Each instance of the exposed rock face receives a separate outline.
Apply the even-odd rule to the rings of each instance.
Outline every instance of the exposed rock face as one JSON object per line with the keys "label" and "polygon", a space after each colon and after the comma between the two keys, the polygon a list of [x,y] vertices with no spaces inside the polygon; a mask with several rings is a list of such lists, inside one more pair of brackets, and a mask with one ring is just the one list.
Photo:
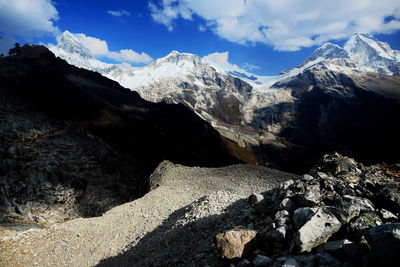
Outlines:
{"label": "exposed rock face", "polygon": [[[322,265],[337,266],[358,266],[361,261],[364,266],[375,266],[379,264],[387,266],[395,266],[398,262],[398,250],[400,234],[398,216],[400,212],[395,197],[400,191],[400,185],[395,179],[399,176],[378,166],[366,167],[358,163],[353,159],[336,154],[326,155],[303,179],[286,181],[276,188],[261,194],[255,193],[249,197],[249,203],[255,213],[242,221],[249,225],[257,232],[258,246],[253,246],[253,252],[241,257],[250,261],[256,259],[256,255],[263,255],[270,258],[272,266],[318,266]],[[377,192],[388,192],[392,193],[386,198]]]}
{"label": "exposed rock face", "polygon": [[16,220],[25,223],[43,224],[59,222],[82,216],[97,216],[114,206],[141,196],[149,190],[148,177],[161,161],[165,159],[189,165],[215,166],[239,162],[230,156],[218,133],[208,124],[182,105],[154,104],[141,99],[138,94],[122,87],[97,73],[77,68],[56,57],[43,46],[25,46],[11,50],[11,57],[0,57],[0,85],[1,89],[0,110],[0,199],[2,221],[12,223]]}

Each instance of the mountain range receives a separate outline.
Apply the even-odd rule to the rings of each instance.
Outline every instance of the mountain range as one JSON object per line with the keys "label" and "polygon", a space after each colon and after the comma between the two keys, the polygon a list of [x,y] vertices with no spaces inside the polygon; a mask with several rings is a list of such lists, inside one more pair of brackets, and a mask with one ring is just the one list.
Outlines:
{"label": "mountain range", "polygon": [[[49,47],[52,52],[73,65],[95,71],[138,93],[145,99],[152,102],[182,103],[208,122],[224,136],[254,154],[258,162],[271,166],[297,171],[302,166],[311,166],[320,155],[331,150],[338,150],[368,161],[382,158],[392,160],[396,152],[388,148],[386,144],[398,144],[396,135],[400,129],[394,121],[399,120],[400,80],[400,51],[392,50],[388,44],[379,41],[369,34],[355,34],[341,47],[335,44],[327,43],[318,48],[301,64],[297,67],[285,70],[274,76],[259,76],[241,70],[219,66],[205,60],[198,55],[173,51],[165,57],[158,59],[146,66],[127,69],[120,65],[103,63],[95,59],[88,49],[69,32],[64,32],[57,46]],[[293,162],[302,162],[295,168]],[[367,150],[365,142],[370,144]]]}

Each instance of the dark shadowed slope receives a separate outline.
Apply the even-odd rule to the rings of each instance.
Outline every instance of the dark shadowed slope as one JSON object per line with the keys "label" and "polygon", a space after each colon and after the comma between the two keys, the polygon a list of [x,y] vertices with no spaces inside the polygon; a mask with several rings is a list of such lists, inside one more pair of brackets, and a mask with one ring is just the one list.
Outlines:
{"label": "dark shadowed slope", "polygon": [[[148,189],[148,177],[157,165],[164,159],[191,166],[221,166],[235,163],[239,161],[229,154],[218,133],[206,122],[182,105],[154,104],[141,99],[139,95],[96,73],[75,67],[56,57],[43,46],[26,46],[13,49],[10,56],[0,58],[0,140],[1,146],[0,157],[0,206],[4,215],[15,218],[22,214],[30,222],[46,222],[49,217],[56,221],[65,220],[81,215],[90,216],[97,215],[115,205],[142,196]],[[67,210],[58,212],[59,207]],[[54,219],[59,212],[61,217]]]}

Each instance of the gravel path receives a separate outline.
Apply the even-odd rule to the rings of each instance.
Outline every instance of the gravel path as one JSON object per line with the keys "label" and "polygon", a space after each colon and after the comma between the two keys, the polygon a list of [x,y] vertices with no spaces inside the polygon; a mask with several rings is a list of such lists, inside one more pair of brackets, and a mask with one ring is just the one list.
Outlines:
{"label": "gravel path", "polygon": [[244,199],[252,192],[261,192],[276,186],[279,182],[296,177],[293,175],[262,167],[246,165],[237,165],[221,168],[208,168],[186,167],[165,162],[163,168],[156,170],[158,181],[161,185],[141,198],[117,207],[107,212],[100,217],[76,219],[44,229],[31,229],[12,237],[0,234],[0,266],[92,266],[97,265],[108,266],[113,265],[117,266],[126,265],[142,266],[151,264],[160,265],[174,264],[179,265],[195,264],[197,262],[215,262],[210,251],[214,233],[225,227],[230,227],[226,216],[238,215],[237,218],[243,215],[240,207],[246,204]]}

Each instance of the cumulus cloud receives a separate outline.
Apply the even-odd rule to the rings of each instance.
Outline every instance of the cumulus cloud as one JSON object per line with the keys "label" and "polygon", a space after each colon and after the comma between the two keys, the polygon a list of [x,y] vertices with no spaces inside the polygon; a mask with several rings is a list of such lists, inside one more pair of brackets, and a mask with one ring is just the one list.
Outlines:
{"label": "cumulus cloud", "polygon": [[120,62],[139,64],[145,63],[145,64],[149,63],[153,60],[151,56],[144,52],[138,53],[131,49],[122,49],[118,51],[110,51],[107,42],[98,38],[94,37],[88,36],[82,33],[75,33],[71,35],[74,35],[78,42],[82,44],[89,49],[92,54],[97,57],[104,57]]}
{"label": "cumulus cloud", "polygon": [[39,37],[46,33],[54,34],[54,35],[58,34],[58,28],[53,24],[58,18],[58,13],[51,0],[0,0],[0,32],[7,36],[18,36],[26,38],[31,38],[39,36]]}
{"label": "cumulus cloud", "polygon": [[192,20],[193,13],[204,19],[208,28],[220,37],[239,44],[247,44],[262,43],[273,46],[275,50],[294,51],[302,48],[320,44],[329,40],[346,38],[356,32],[375,34],[379,33],[388,34],[400,30],[400,0],[382,0],[378,1],[368,0],[338,0],[334,1],[326,0],[226,0],[163,0],[158,2],[150,2],[149,7],[154,21],[165,25],[171,32],[174,28],[174,21],[179,18]]}
{"label": "cumulus cloud", "polygon": [[228,60],[229,56],[229,52],[225,51],[227,52],[218,52],[212,53],[203,57],[203,59],[207,62],[211,64],[214,64],[218,66],[225,67],[230,68],[228,69],[240,70],[240,68],[235,64],[230,63]]}
{"label": "cumulus cloud", "polygon": [[131,14],[127,11],[123,9],[119,9],[121,10],[109,10],[106,12],[110,15],[117,17],[127,16],[131,16]]}
{"label": "cumulus cloud", "polygon": [[181,17],[187,20],[192,20],[192,11],[188,7],[184,1],[168,0],[162,0],[160,9],[153,1],[150,1],[148,5],[151,12],[152,17],[155,22],[163,24],[167,27],[168,31],[172,31],[174,27],[173,20]]}

